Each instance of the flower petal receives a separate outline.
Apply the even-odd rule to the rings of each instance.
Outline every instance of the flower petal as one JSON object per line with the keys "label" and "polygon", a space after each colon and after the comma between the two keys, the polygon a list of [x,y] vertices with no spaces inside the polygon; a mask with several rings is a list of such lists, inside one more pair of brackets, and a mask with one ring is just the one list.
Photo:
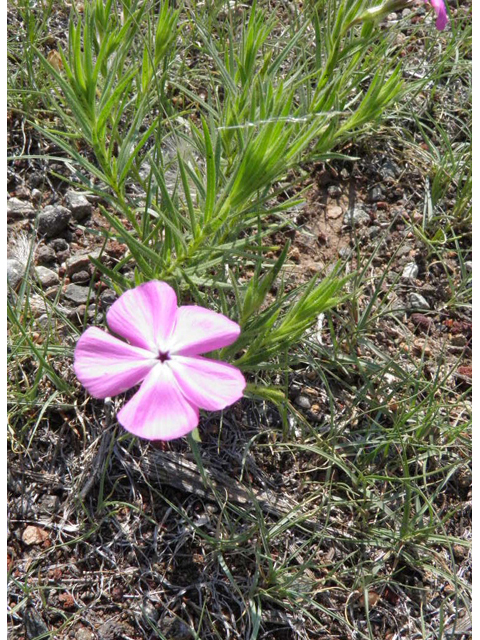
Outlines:
{"label": "flower petal", "polygon": [[235,342],[240,333],[240,326],[223,315],[199,306],[183,306],[178,309],[176,325],[169,344],[170,354],[178,354],[188,356],[194,356],[227,346]]}
{"label": "flower petal", "polygon": [[198,408],[192,405],[181,392],[170,368],[165,363],[158,363],[147,376],[138,391],[117,415],[120,424],[131,433],[140,437],[153,440],[169,440],[181,437],[193,430],[198,425],[199,417]]}
{"label": "flower petal", "polygon": [[174,355],[167,363],[173,372],[180,388],[188,400],[198,407],[209,410],[219,410],[234,403],[242,397],[246,382],[240,370],[233,366],[222,362],[201,357],[187,357]]}
{"label": "flower petal", "polygon": [[444,30],[448,22],[448,18],[445,4],[444,0],[428,0],[434,9],[437,16],[436,25],[435,25],[437,30]]}
{"label": "flower petal", "polygon": [[175,292],[167,283],[156,281],[150,281],[125,292],[120,297],[111,307],[107,313],[107,322],[111,330],[126,339],[133,345],[154,351],[166,351],[168,339],[174,326],[177,308],[177,300]]}
{"label": "flower petal", "polygon": [[123,392],[140,383],[158,361],[151,352],[128,344],[96,327],[89,327],[80,338],[75,348],[74,361],[74,371],[79,380],[92,396],[99,398],[114,396]]}

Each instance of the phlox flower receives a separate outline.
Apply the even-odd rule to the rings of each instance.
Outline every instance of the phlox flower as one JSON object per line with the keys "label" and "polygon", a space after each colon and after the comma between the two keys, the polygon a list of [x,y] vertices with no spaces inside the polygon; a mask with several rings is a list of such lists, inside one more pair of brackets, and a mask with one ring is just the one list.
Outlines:
{"label": "phlox flower", "polygon": [[437,18],[435,26],[437,30],[444,30],[448,22],[448,18],[445,4],[444,0],[425,0],[426,3],[432,6],[436,14]]}
{"label": "phlox flower", "polygon": [[202,307],[189,305],[178,307],[175,291],[165,282],[151,281],[125,292],[107,311],[107,323],[111,331],[125,340],[120,339],[96,327],[89,327],[80,338],[75,348],[74,367],[76,376],[91,395],[100,398],[115,396],[141,383],[140,388],[119,412],[117,418],[121,425],[132,434],[151,440],[171,440],[191,432],[199,423],[199,408],[218,411],[241,399],[246,384],[242,373],[235,367],[223,362],[203,357],[199,355],[233,344],[241,332],[239,325],[222,315]]}

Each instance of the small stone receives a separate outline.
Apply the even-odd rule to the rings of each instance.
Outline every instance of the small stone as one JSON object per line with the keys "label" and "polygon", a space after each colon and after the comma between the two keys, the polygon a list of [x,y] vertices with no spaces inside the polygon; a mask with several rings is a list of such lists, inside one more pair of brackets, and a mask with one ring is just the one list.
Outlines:
{"label": "small stone", "polygon": [[389,179],[397,179],[401,175],[402,171],[400,167],[396,163],[389,159],[386,159],[383,163],[379,173],[384,180]]}
{"label": "small stone", "polygon": [[426,343],[425,339],[416,339],[413,344],[413,348],[412,349],[415,355],[419,356],[423,355],[426,357],[431,357],[432,353],[430,346]]}
{"label": "small stone", "polygon": [[370,223],[370,215],[361,207],[357,206],[347,212],[344,217],[344,222],[347,226],[356,227],[366,224]]}
{"label": "small stone", "polygon": [[379,186],[375,186],[370,190],[369,194],[369,198],[370,202],[374,203],[382,201],[384,197],[383,189]]}
{"label": "small stone", "polygon": [[85,627],[81,627],[75,631],[75,640],[94,640],[95,637],[93,632]]}
{"label": "small stone", "polygon": [[87,254],[77,254],[70,257],[66,262],[66,274],[69,276],[81,271],[85,271],[90,265],[90,260]]}
{"label": "small stone", "polygon": [[126,245],[115,240],[110,240],[107,245],[105,250],[107,254],[117,259],[119,259],[124,256],[127,250],[127,246]]}
{"label": "small stone", "polygon": [[290,386],[290,390],[291,396],[294,396],[299,394],[301,390],[301,385],[297,382],[292,382]]}
{"label": "small stone", "polygon": [[43,266],[36,266],[35,271],[36,275],[42,286],[42,288],[48,288],[53,286],[59,283],[59,278],[56,272]]}
{"label": "small stone", "polygon": [[124,625],[118,622],[114,619],[108,620],[101,625],[97,630],[99,640],[119,640],[124,637],[125,631]]}
{"label": "small stone", "polygon": [[75,273],[81,271],[86,271],[91,263],[90,256],[98,259],[100,253],[98,250],[93,252],[77,254],[70,257],[66,262],[66,272],[68,276],[72,276]]}
{"label": "small stone", "polygon": [[168,615],[158,622],[158,628],[162,635],[172,640],[191,640],[192,634],[189,626],[179,618],[172,615]]}
{"label": "small stone", "polygon": [[403,318],[403,317],[405,313],[405,305],[397,298],[391,303],[389,311],[390,311],[390,314],[397,318]]}
{"label": "small stone", "polygon": [[300,408],[306,410],[310,409],[311,405],[311,403],[308,397],[304,395],[300,395],[296,398],[295,402]]}
{"label": "small stone", "polygon": [[15,191],[17,198],[24,199],[29,199],[31,196],[31,192],[29,188],[24,184],[21,184]]}
{"label": "small stone", "polygon": [[405,266],[401,276],[401,279],[405,281],[409,281],[413,280],[418,276],[419,270],[419,269],[415,262],[410,262],[412,263],[409,263]]}
{"label": "small stone", "polygon": [[106,289],[100,296],[100,302],[101,306],[103,309],[107,309],[116,301],[118,297],[116,293],[112,290]]}
{"label": "small stone", "polygon": [[90,291],[89,287],[83,287],[76,284],[69,284],[65,289],[63,294],[66,299],[78,305],[86,304],[89,297]]}
{"label": "small stone", "polygon": [[340,258],[345,260],[349,258],[350,254],[350,249],[347,247],[343,247],[339,249],[338,254]]}
{"label": "small stone", "polygon": [[65,593],[60,593],[58,597],[58,600],[61,605],[63,609],[68,611],[73,610],[76,606],[75,600],[71,593],[65,592],[63,592]]}
{"label": "small stone", "polygon": [[393,12],[389,14],[388,13],[387,20],[390,21],[396,21],[398,18],[397,13]]}
{"label": "small stone", "polygon": [[295,262],[299,262],[300,260],[300,252],[298,248],[299,247],[293,247],[290,251],[288,257]]}
{"label": "small stone", "polygon": [[88,308],[87,315],[88,319],[96,324],[100,324],[104,322],[104,318],[105,318],[104,314],[97,308],[96,309],[94,304],[90,304]]}
{"label": "small stone", "polygon": [[7,283],[13,290],[17,290],[25,274],[26,267],[17,260],[13,259],[7,259]]}
{"label": "small stone", "polygon": [[412,250],[412,249],[411,245],[405,244],[407,245],[401,245],[398,249],[396,253],[396,255],[397,259],[401,257],[407,256]]}
{"label": "small stone", "polygon": [[42,192],[38,189],[33,189],[31,193],[31,197],[32,201],[36,203],[40,203],[42,199]]}
{"label": "small stone", "polygon": [[28,181],[30,187],[33,188],[38,188],[44,182],[44,178],[42,174],[43,173],[35,172],[29,176]]}
{"label": "small stone", "polygon": [[75,308],[68,311],[67,316],[68,320],[76,324],[82,324],[84,320],[85,315],[87,308],[85,304],[82,304]]}
{"label": "small stone", "polygon": [[56,256],[58,261],[62,264],[67,260],[70,254],[69,250],[65,251],[61,251],[57,252]]}
{"label": "small stone", "polygon": [[457,347],[462,347],[466,346],[467,342],[467,340],[465,336],[460,334],[458,335],[452,336],[450,342],[451,345]]}
{"label": "small stone", "polygon": [[463,376],[467,378],[472,379],[472,365],[462,365],[458,367],[457,373],[461,376]]}
{"label": "small stone", "polygon": [[432,319],[422,314],[418,313],[412,313],[411,319],[414,325],[420,330],[426,333],[431,329],[434,324]]}
{"label": "small stone", "polygon": [[52,248],[55,252],[61,252],[68,251],[69,249],[69,245],[67,241],[63,238],[55,238],[49,243]]}
{"label": "small stone", "polygon": [[159,619],[160,615],[158,610],[149,600],[145,599],[142,606],[142,613],[146,621],[153,621],[155,624]]}
{"label": "small stone", "polygon": [[10,198],[7,202],[7,218],[11,220],[17,220],[25,218],[31,217],[35,214],[35,210],[30,202],[25,202],[17,198]]}
{"label": "small stone", "polygon": [[342,189],[337,185],[333,185],[329,186],[327,191],[329,196],[333,198],[337,198],[341,196],[342,194]]}
{"label": "small stone", "polygon": [[376,226],[372,226],[367,230],[367,234],[369,239],[372,240],[377,237],[380,233],[380,227]]}
{"label": "small stone", "polygon": [[88,282],[89,282],[90,278],[91,277],[89,272],[85,270],[83,270],[72,274],[71,278],[71,282],[73,283],[80,284],[84,284]]}
{"label": "small stone", "polygon": [[321,422],[322,420],[321,409],[319,405],[317,404],[313,404],[309,412],[309,417],[312,421],[317,422]]}
{"label": "small stone", "polygon": [[473,268],[472,261],[465,261],[464,265],[467,272],[468,273],[472,273]]}
{"label": "small stone", "polygon": [[336,219],[340,217],[343,213],[343,210],[341,206],[337,205],[329,205],[327,208],[327,216],[332,219]]}
{"label": "small stone", "polygon": [[92,206],[85,196],[83,194],[72,191],[67,191],[65,196],[67,205],[71,212],[73,217],[78,221],[82,220],[90,215],[92,211]]}
{"label": "small stone", "polygon": [[458,545],[453,545],[453,551],[455,558],[458,562],[464,560],[469,554],[469,548],[463,545],[457,544]]}
{"label": "small stone", "polygon": [[47,531],[39,527],[32,525],[28,525],[25,529],[22,534],[22,540],[25,544],[29,546],[34,545],[41,544],[49,539],[49,535]]}
{"label": "small stone", "polygon": [[422,295],[415,292],[412,292],[409,297],[409,302],[410,308],[415,309],[430,309],[430,305],[427,301]]}
{"label": "small stone", "polygon": [[35,259],[37,265],[43,265],[50,264],[55,262],[56,256],[55,252],[51,246],[42,244],[37,248],[36,253]]}
{"label": "small stone", "polygon": [[27,606],[24,614],[23,621],[25,629],[25,633],[27,640],[33,640],[41,636],[45,636],[48,634],[49,630],[43,619],[33,606]]}
{"label": "small stone", "polygon": [[457,478],[458,483],[462,489],[467,489],[471,488],[472,484],[472,473],[471,469],[463,467],[459,470]]}
{"label": "small stone", "polygon": [[49,205],[40,212],[37,217],[39,234],[48,237],[52,237],[66,229],[70,220],[70,211],[66,208],[56,204],[55,206]]}

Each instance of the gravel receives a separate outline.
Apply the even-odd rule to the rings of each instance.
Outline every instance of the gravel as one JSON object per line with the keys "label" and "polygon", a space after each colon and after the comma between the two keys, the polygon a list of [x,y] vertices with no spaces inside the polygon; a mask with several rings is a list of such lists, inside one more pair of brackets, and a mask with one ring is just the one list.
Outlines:
{"label": "gravel", "polygon": [[333,198],[337,198],[341,196],[342,194],[342,189],[337,185],[333,185],[329,186],[327,191],[329,196]]}
{"label": "gravel", "polygon": [[86,253],[77,254],[69,258],[66,262],[66,272],[68,276],[72,276],[73,274],[87,270],[91,264],[90,257],[98,258],[100,254],[99,250]]}
{"label": "gravel", "polygon": [[78,193],[74,191],[68,191],[65,196],[68,208],[70,209],[72,215],[75,220],[80,221],[87,217],[91,215],[92,211],[92,206],[85,196],[84,194]]}
{"label": "gravel", "polygon": [[59,278],[56,272],[46,267],[42,266],[37,266],[35,269],[35,273],[43,288],[48,288],[59,284]]}
{"label": "gravel", "polygon": [[108,289],[104,291],[103,291],[100,297],[100,301],[102,309],[107,309],[116,301],[118,297],[116,293],[113,291]]}
{"label": "gravel", "polygon": [[54,238],[50,243],[50,245],[55,252],[61,252],[68,251],[69,249],[69,245],[67,241],[65,239],[61,238]]}
{"label": "gravel", "polygon": [[19,287],[22,280],[24,276],[26,268],[18,260],[12,259],[7,259],[7,282],[10,287],[15,290]]}
{"label": "gravel", "polygon": [[311,408],[311,403],[308,397],[304,395],[299,395],[295,400],[296,405],[305,410],[307,410]]}
{"label": "gravel", "polygon": [[415,292],[411,292],[409,296],[409,305],[411,309],[430,309],[430,305],[427,301],[422,295]]}
{"label": "gravel", "polygon": [[74,273],[71,277],[71,282],[73,283],[80,284],[84,284],[90,281],[90,275],[89,271],[85,270],[84,270]]}
{"label": "gravel", "polygon": [[379,173],[384,180],[392,179],[396,179],[400,177],[402,170],[395,162],[387,158],[383,163]]}
{"label": "gravel", "polygon": [[11,220],[18,220],[34,216],[35,210],[33,206],[30,202],[26,202],[21,200],[17,198],[10,198],[7,202],[7,218]]}
{"label": "gravel", "polygon": [[344,224],[351,227],[357,227],[366,224],[370,223],[370,216],[362,207],[356,206],[347,212],[344,217]]}
{"label": "gravel", "polygon": [[69,223],[71,215],[69,210],[63,206],[57,205],[53,206],[49,205],[42,210],[37,216],[38,228],[39,234],[48,237],[52,237],[60,233],[66,229]]}
{"label": "gravel", "polygon": [[370,202],[375,203],[384,200],[384,194],[382,188],[379,186],[375,186],[370,190],[369,194],[369,198]]}
{"label": "gravel", "polygon": [[401,276],[401,279],[405,281],[410,281],[416,279],[418,275],[419,271],[419,269],[415,262],[410,262],[405,266]]}
{"label": "gravel", "polygon": [[65,299],[78,305],[86,304],[89,296],[89,287],[85,287],[74,284],[69,284],[65,289],[63,294]]}

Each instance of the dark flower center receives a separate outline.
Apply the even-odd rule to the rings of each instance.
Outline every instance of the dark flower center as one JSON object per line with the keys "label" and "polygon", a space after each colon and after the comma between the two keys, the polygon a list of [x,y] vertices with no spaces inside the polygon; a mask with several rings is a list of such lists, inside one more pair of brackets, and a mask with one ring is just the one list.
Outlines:
{"label": "dark flower center", "polygon": [[159,352],[157,359],[161,361],[162,363],[170,359],[170,356],[168,352]]}

